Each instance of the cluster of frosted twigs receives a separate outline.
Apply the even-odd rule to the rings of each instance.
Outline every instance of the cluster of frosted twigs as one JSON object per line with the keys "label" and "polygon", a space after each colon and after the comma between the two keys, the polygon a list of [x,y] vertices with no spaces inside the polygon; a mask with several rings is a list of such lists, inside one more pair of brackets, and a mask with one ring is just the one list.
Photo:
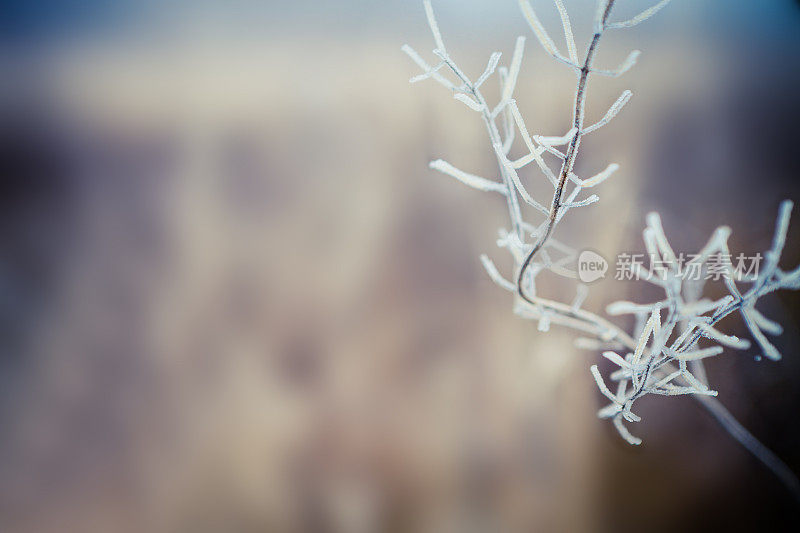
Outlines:
{"label": "cluster of frosted twigs", "polygon": [[[489,179],[463,170],[441,159],[430,162],[430,167],[480,191],[499,194],[506,199],[511,229],[501,229],[497,243],[513,256],[515,276],[510,280],[502,275],[488,256],[480,256],[488,275],[501,287],[516,294],[516,313],[538,321],[539,329],[547,332],[551,323],[570,327],[586,335],[576,340],[577,346],[598,351],[619,367],[609,378],[617,383],[613,393],[594,364],[590,369],[601,392],[612,402],[598,412],[601,418],[610,418],[623,438],[633,445],[641,443],[622,423],[641,419],[631,410],[635,401],[645,395],[694,395],[735,437],[787,483],[800,492],[797,480],[783,463],[744,429],[714,397],[717,393],[708,386],[703,360],[721,354],[725,348],[746,349],[751,342],[720,332],[715,325],[734,311],[740,314],[764,356],[773,361],[781,356],[766,336],[780,334],[781,327],[754,308],[760,296],[781,288],[800,289],[800,268],[787,273],[777,266],[785,241],[791,207],[788,200],[781,205],[773,246],[765,255],[765,265],[756,276],[736,278],[731,262],[723,263],[724,281],[730,295],[714,301],[703,297],[703,276],[687,277],[685,269],[707,269],[710,257],[730,258],[727,242],[729,228],[718,228],[709,241],[688,264],[678,260],[664,234],[658,213],[649,214],[643,236],[649,257],[661,267],[657,273],[634,272],[664,290],[664,299],[646,305],[619,301],[607,307],[608,315],[632,314],[637,318],[631,334],[608,320],[581,308],[588,290],[578,283],[574,299],[568,303],[543,298],[536,293],[536,277],[542,270],[575,280],[576,250],[551,237],[556,226],[568,211],[598,202],[597,194],[581,197],[582,191],[599,186],[619,168],[614,162],[593,176],[582,178],[572,172],[582,138],[611,122],[633,95],[626,89],[597,123],[584,124],[587,78],[593,74],[617,77],[634,66],[640,51],[632,51],[616,69],[596,69],[593,59],[601,38],[608,30],[628,28],[647,20],[671,1],[662,0],[629,20],[614,22],[609,19],[616,0],[598,0],[593,31],[584,56],[579,57],[569,16],[562,0],[553,0],[560,16],[567,52],[562,54],[527,0],[519,0],[521,10],[540,44],[548,54],[574,72],[578,78],[569,130],[563,135],[538,135],[530,133],[514,98],[525,46],[525,37],[518,37],[508,66],[500,66],[501,53],[492,53],[483,72],[474,81],[459,67],[446,48],[429,0],[422,0],[436,47],[433,51],[436,60],[429,63],[407,44],[402,49],[423,71],[409,80],[414,83],[431,78],[446,88],[457,100],[482,117],[497,163],[498,179]],[[538,201],[526,190],[525,181],[543,178],[553,186],[553,197],[547,201]],[[480,89],[494,76],[500,83],[500,100],[490,106]],[[512,148],[518,135],[524,143],[525,153],[512,155]],[[532,222],[523,215],[533,212]]]}

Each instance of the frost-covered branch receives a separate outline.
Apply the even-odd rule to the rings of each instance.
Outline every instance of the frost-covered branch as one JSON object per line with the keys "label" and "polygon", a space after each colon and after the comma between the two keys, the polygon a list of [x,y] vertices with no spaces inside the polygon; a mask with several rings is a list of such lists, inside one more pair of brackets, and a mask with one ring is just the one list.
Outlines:
{"label": "frost-covered branch", "polygon": [[[538,322],[539,331],[547,331],[553,323],[582,333],[575,346],[599,352],[617,368],[605,379],[596,364],[589,369],[602,395],[610,401],[597,415],[611,420],[621,437],[631,444],[642,443],[625,425],[642,420],[633,410],[636,401],[647,396],[691,395],[707,408],[726,430],[799,494],[797,478],[780,460],[740,425],[715,398],[717,392],[710,387],[703,362],[729,350],[746,350],[752,343],[719,330],[721,319],[738,312],[764,358],[778,360],[780,353],[769,337],[781,334],[782,327],[755,308],[760,297],[779,289],[800,289],[800,267],[785,272],[778,265],[786,240],[792,202],[782,203],[771,248],[764,255],[764,267],[756,274],[743,272],[732,264],[728,243],[730,228],[718,227],[704,246],[687,261],[670,246],[657,213],[647,215],[643,237],[651,265],[630,264],[630,274],[659,288],[665,295],[653,303],[614,302],[607,307],[608,316],[633,315],[635,326],[629,331],[598,315],[582,308],[589,290],[582,284],[576,285],[575,295],[569,303],[541,297],[536,289],[538,275],[544,271],[574,280],[577,251],[552,237],[556,226],[569,211],[599,202],[597,193],[578,198],[585,189],[598,187],[620,167],[614,162],[588,179],[573,173],[583,136],[598,130],[616,118],[633,94],[626,89],[597,122],[586,126],[585,116],[588,82],[591,75],[621,76],[634,65],[641,52],[633,50],[616,69],[596,68],[594,59],[601,39],[607,30],[627,28],[640,24],[667,5],[670,0],[662,0],[627,21],[609,22],[616,0],[598,0],[593,33],[583,57],[579,56],[569,15],[562,0],[553,0],[560,17],[567,53],[563,55],[528,0],[518,0],[523,15],[545,52],[578,74],[568,130],[563,136],[531,133],[514,96],[520,76],[526,39],[518,36],[509,64],[502,65],[500,52],[492,53],[474,83],[447,51],[430,0],[422,0],[435,45],[433,62],[426,61],[407,44],[401,48],[423,72],[411,78],[412,83],[432,79],[446,88],[462,104],[482,117],[496,161],[499,181],[468,173],[441,159],[430,162],[430,167],[480,191],[498,193],[506,198],[511,230],[501,229],[496,244],[510,253],[514,263],[513,274],[505,276],[485,253],[480,259],[490,279],[503,289],[516,294],[515,313]],[[705,277],[690,277],[689,272],[707,274],[713,270],[727,289],[728,296],[713,300],[703,296]],[[538,200],[529,193],[529,181],[540,174],[553,186],[553,196],[547,200]],[[495,75],[501,84],[499,100],[489,106],[480,89]],[[510,155],[517,134],[525,148],[523,155]],[[544,155],[557,159],[558,169],[551,168]],[[524,216],[533,208],[533,222]]]}

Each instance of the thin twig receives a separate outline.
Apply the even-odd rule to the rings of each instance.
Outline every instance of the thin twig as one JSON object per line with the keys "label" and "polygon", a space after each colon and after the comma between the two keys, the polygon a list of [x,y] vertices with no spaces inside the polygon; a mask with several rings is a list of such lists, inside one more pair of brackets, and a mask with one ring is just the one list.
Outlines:
{"label": "thin twig", "polygon": [[575,132],[569,145],[562,165],[554,195],[552,200],[548,222],[544,232],[540,235],[536,243],[528,254],[520,267],[517,279],[517,293],[524,300],[535,306],[534,301],[526,293],[524,287],[524,279],[527,269],[534,257],[545,244],[552,233],[558,219],[558,214],[562,205],[566,182],[574,166],[583,133],[586,91],[586,87],[595,53],[615,0],[609,0],[603,12],[600,24],[595,33],[589,46],[582,66],[576,92],[573,121]]}

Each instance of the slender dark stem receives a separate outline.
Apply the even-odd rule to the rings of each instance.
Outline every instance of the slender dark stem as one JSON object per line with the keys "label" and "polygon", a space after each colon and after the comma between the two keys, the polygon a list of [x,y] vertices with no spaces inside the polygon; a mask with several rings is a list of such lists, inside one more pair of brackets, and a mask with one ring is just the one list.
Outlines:
{"label": "slender dark stem", "polygon": [[[527,269],[538,252],[545,246],[555,227],[562,204],[567,180],[573,169],[583,133],[586,88],[595,53],[615,0],[609,0],[602,15],[600,26],[594,35],[588,49],[582,66],[576,92],[573,121],[575,132],[568,147],[559,175],[546,227],[521,265],[517,279],[517,294],[525,301],[532,305],[542,305],[541,299],[527,294],[524,287],[525,276]],[[797,477],[787,465],[740,424],[717,399],[704,395],[692,395],[696,400],[712,414],[725,430],[775,474],[789,489],[795,497],[800,500],[800,484]],[[716,312],[711,323],[712,325],[743,305],[744,299],[740,298]],[[610,326],[611,330],[618,332],[615,338],[632,348],[633,340],[627,334],[621,335],[620,329],[594,315],[592,319]],[[662,365],[653,365],[652,359],[648,364],[648,370],[639,391],[634,395],[634,399],[641,394],[651,372]],[[703,334],[699,329],[684,346],[684,350],[690,348]],[[576,318],[585,320],[584,315]]]}
{"label": "slender dark stem", "polygon": [[594,35],[588,49],[581,69],[576,92],[573,121],[573,125],[576,130],[566,152],[551,205],[547,226],[538,238],[536,243],[526,257],[519,270],[517,281],[517,291],[519,296],[530,304],[535,305],[534,301],[526,294],[524,287],[524,279],[527,269],[534,257],[545,244],[550,237],[557,222],[558,214],[562,204],[567,180],[573,169],[583,133],[583,128],[586,92],[586,87],[595,53],[615,0],[609,0],[602,15],[600,26]]}

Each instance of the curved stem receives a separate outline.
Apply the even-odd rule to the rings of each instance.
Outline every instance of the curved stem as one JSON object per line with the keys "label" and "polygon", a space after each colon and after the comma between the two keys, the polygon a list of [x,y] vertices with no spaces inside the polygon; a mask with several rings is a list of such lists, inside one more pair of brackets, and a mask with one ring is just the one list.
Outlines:
{"label": "curved stem", "polygon": [[558,213],[561,207],[567,179],[573,169],[583,133],[584,113],[585,109],[586,87],[595,53],[615,0],[609,0],[602,15],[600,25],[593,37],[588,49],[581,69],[576,92],[573,121],[575,132],[569,145],[560,171],[555,193],[552,200],[548,222],[546,227],[539,237],[536,243],[526,257],[519,270],[517,281],[517,291],[520,297],[532,304],[534,303],[524,290],[524,277],[528,267],[536,254],[545,244],[552,233],[558,218]]}
{"label": "curved stem", "polygon": [[795,499],[800,500],[800,481],[791,469],[773,452],[764,445],[746,429],[742,425],[716,398],[702,395],[694,395],[695,399],[702,404],[723,427],[732,436],[778,477],[783,484],[790,490]]}

